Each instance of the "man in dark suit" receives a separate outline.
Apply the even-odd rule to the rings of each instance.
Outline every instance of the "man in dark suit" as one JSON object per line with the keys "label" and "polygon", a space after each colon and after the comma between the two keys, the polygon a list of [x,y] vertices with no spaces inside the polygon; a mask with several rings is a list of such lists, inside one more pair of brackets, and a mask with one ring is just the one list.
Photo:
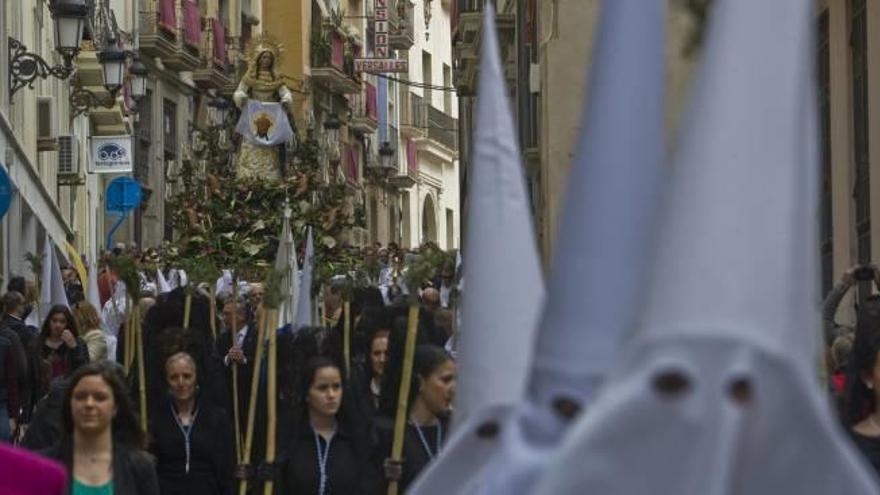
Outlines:
{"label": "man in dark suit", "polygon": [[[221,314],[225,328],[218,338],[218,353],[226,372],[230,400],[228,406],[230,421],[234,421],[232,397],[236,397],[238,405],[240,433],[243,447],[248,423],[248,413],[253,373],[260,371],[254,369],[258,337],[256,325],[248,317],[247,303],[242,298],[236,302],[230,300],[225,303]],[[265,456],[266,416],[265,382],[261,380],[257,401],[256,416],[253,421],[254,429],[250,460],[247,464],[257,467]],[[237,397],[233,389],[233,366],[238,370],[238,389]],[[253,481],[250,486],[254,487]]]}
{"label": "man in dark suit", "polygon": [[26,304],[23,295],[15,291],[9,291],[0,298],[0,303],[6,312],[0,322],[0,336],[7,338],[11,343],[17,366],[16,374],[18,383],[18,389],[19,403],[24,411],[21,416],[22,422],[28,422],[30,415],[31,409],[39,397],[33,397],[33,379],[37,363],[30,363],[27,351],[37,335],[36,329],[27,326],[24,322]]}

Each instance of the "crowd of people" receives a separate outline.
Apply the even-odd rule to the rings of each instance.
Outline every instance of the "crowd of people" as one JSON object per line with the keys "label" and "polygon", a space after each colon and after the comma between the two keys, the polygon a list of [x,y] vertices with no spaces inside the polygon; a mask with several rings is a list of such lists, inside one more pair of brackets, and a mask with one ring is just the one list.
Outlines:
{"label": "crowd of people", "polygon": [[[382,257],[382,275],[374,286],[346,290],[332,279],[321,287],[315,325],[295,328],[291,324],[277,329],[277,427],[273,442],[268,437],[268,369],[265,356],[269,344],[260,342],[259,322],[265,311],[262,284],[239,282],[239,290],[209,290],[181,285],[163,294],[148,274],[144,274],[137,303],[142,310],[143,384],[137,374],[139,353],[125,360],[126,339],[140,338],[124,315],[126,299],[115,299],[119,278],[106,266],[98,277],[102,308],[86,300],[76,271],[63,271],[70,306],[53,305],[35,327],[34,309],[20,289],[23,279],[14,279],[0,300],[4,315],[0,331],[0,439],[58,461],[67,468],[72,493],[177,494],[233,494],[245,483],[248,493],[262,493],[264,484],[272,482],[277,493],[359,494],[386,493],[389,482],[397,483],[402,493],[423,468],[438,455],[447,439],[455,387],[454,335],[454,265],[441,267],[410,294]],[[412,305],[418,305],[417,338],[413,361],[402,456],[392,460],[395,420],[403,373],[408,314]],[[274,461],[266,461],[267,444],[274,443]],[[188,298],[189,324],[183,322]]]}

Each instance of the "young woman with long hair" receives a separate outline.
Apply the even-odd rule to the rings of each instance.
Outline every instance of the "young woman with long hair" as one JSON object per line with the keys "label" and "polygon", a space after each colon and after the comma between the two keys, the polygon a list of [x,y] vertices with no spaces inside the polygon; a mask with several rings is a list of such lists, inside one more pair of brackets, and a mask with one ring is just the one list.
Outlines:
{"label": "young woman with long hair", "polygon": [[324,495],[335,494],[356,494],[367,493],[367,450],[361,432],[349,417],[345,403],[343,371],[335,361],[326,357],[314,357],[306,364],[300,388],[298,411],[295,411],[293,433],[286,450],[282,471],[282,493],[299,493]]}
{"label": "young woman with long hair", "polygon": [[43,323],[38,337],[32,341],[31,356],[30,362],[33,368],[35,395],[34,400],[42,398],[48,390],[52,380],[69,376],[80,367],[90,362],[87,346],[79,336],[76,319],[66,306],[56,305],[51,308]]}
{"label": "young woman with long hair", "polygon": [[120,368],[115,363],[101,362],[82,366],[71,375],[64,397],[61,419],[61,441],[45,452],[48,457],[61,461],[68,469],[70,480],[70,494],[75,495],[159,495],[159,487],[152,460],[144,449],[144,435],[140,428],[133,404],[127,393]]}

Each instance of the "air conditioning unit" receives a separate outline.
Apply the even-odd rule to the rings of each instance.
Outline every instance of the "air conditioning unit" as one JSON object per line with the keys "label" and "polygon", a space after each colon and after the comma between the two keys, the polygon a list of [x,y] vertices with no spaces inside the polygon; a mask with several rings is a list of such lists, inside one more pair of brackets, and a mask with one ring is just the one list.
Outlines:
{"label": "air conditioning unit", "polygon": [[79,141],[75,135],[62,135],[57,137],[58,145],[58,151],[57,174],[60,176],[78,176],[80,171],[79,160]]}
{"label": "air conditioning unit", "polygon": [[59,148],[56,138],[56,125],[54,111],[54,98],[50,96],[39,96],[37,99],[37,148],[38,152],[55,151]]}

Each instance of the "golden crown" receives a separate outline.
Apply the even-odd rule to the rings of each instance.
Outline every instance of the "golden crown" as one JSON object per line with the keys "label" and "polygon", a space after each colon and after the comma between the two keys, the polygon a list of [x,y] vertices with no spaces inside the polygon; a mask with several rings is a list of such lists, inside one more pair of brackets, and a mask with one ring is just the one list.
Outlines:
{"label": "golden crown", "polygon": [[268,52],[272,53],[276,66],[280,63],[284,50],[284,46],[268,33],[261,33],[250,40],[245,49],[245,59],[250,63],[254,62],[261,53]]}

